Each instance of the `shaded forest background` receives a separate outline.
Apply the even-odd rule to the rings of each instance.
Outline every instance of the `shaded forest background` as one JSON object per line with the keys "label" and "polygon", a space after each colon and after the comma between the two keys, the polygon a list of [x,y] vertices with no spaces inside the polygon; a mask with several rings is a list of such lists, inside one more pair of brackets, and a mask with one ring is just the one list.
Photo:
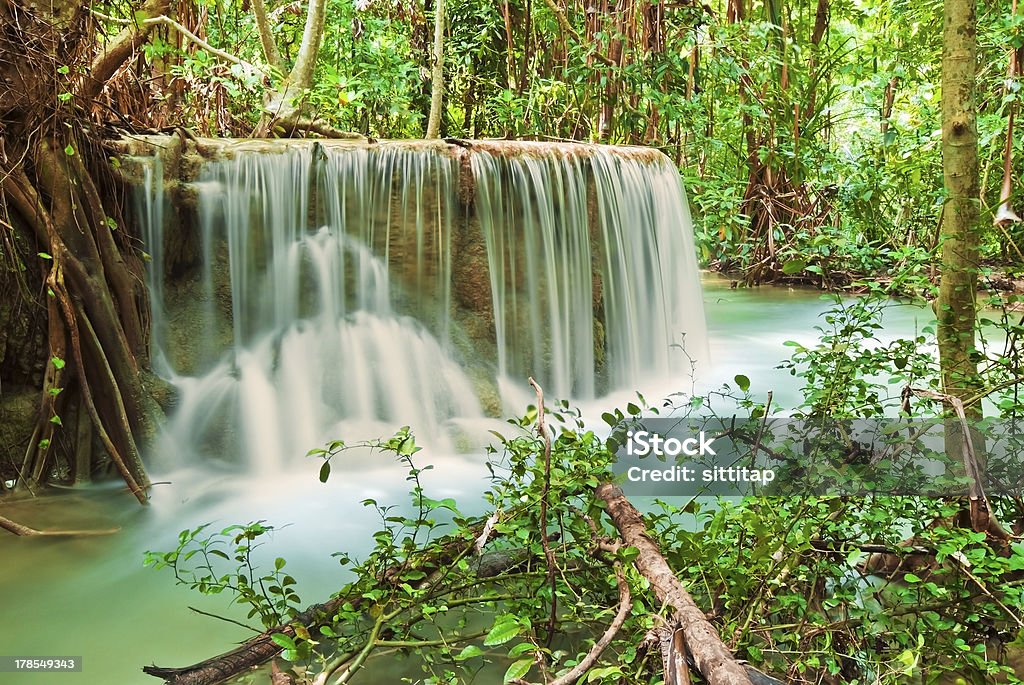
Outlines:
{"label": "shaded forest background", "polygon": [[[697,213],[701,259],[712,266],[741,273],[750,284],[781,277],[844,287],[857,275],[882,275],[911,261],[927,262],[936,245],[943,199],[940,122],[941,2],[734,0],[706,3],[626,0],[589,2],[522,1],[489,3],[447,0],[443,25],[443,98],[438,131],[444,138],[525,137],[658,146],[678,162]],[[94,111],[101,119],[138,129],[186,125],[198,135],[243,136],[266,131],[264,108],[270,92],[294,75],[308,17],[304,3],[174,2],[166,12],[175,22],[154,24],[152,37],[113,77]],[[434,65],[434,0],[385,2],[324,2],[319,53],[311,79],[290,94],[317,125],[378,138],[422,137],[428,128]],[[1020,259],[1015,187],[1013,119],[1020,98],[1019,59],[1022,17],[1013,1],[979,4],[977,104],[984,222],[988,225],[983,256],[1001,262]],[[93,31],[115,35],[132,7],[94,4]],[[259,16],[271,27],[261,41]]]}

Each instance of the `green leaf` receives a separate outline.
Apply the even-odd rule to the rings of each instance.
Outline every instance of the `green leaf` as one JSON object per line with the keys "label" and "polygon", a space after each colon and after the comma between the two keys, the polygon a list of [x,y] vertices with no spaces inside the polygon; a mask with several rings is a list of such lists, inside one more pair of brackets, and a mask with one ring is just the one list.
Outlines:
{"label": "green leaf", "polygon": [[459,654],[454,657],[457,661],[462,661],[479,656],[483,654],[483,650],[475,645],[467,645]]}
{"label": "green leaf", "polygon": [[68,156],[72,156],[75,154],[75,150],[73,146],[69,143],[64,149],[66,155]]}
{"label": "green leaf", "polygon": [[284,649],[293,651],[297,649],[296,644],[292,638],[282,633],[275,633],[271,635],[271,640],[276,644]]}
{"label": "green leaf", "polygon": [[61,418],[57,415],[55,415],[51,417],[49,421],[54,424],[59,426],[63,426]]}
{"label": "green leaf", "polygon": [[733,378],[739,389],[744,392],[748,391],[750,386],[750,381],[748,377],[742,374],[738,374]]}
{"label": "green leaf", "polygon": [[796,274],[802,271],[806,268],[806,264],[805,260],[795,259],[786,262],[782,268],[782,272],[787,275],[791,275]]}
{"label": "green leaf", "polygon": [[484,643],[485,646],[491,646],[503,644],[511,640],[522,632],[522,626],[514,619],[508,617],[504,617],[496,622],[485,638]]}
{"label": "green leaf", "polygon": [[628,546],[619,549],[618,554],[619,559],[624,562],[630,562],[638,556],[639,556],[639,549],[634,546]]}
{"label": "green leaf", "polygon": [[503,682],[506,683],[521,678],[527,674],[531,668],[534,662],[533,658],[528,658],[517,661],[510,665],[504,676]]}
{"label": "green leaf", "polygon": [[39,252],[38,255],[40,257],[47,260],[53,260],[52,255],[49,254],[45,252]]}
{"label": "green leaf", "polygon": [[66,362],[62,359],[55,356],[51,358],[51,362],[55,368],[59,370],[64,368],[66,366]]}
{"label": "green leaf", "polygon": [[66,65],[62,65],[57,69],[58,73],[63,74],[61,75],[66,75],[70,73],[70,68]]}
{"label": "green leaf", "polygon": [[618,677],[622,675],[622,669],[618,666],[609,666],[591,670],[588,676],[587,681],[588,683],[602,681],[611,677]]}
{"label": "green leaf", "polygon": [[286,559],[279,557],[275,559],[275,570],[281,570],[286,564]]}
{"label": "green leaf", "polygon": [[1013,556],[1010,557],[1009,562],[1009,570],[1024,570],[1024,543],[1016,543],[1011,545],[1014,552]]}
{"label": "green leaf", "polygon": [[321,467],[319,473],[319,479],[321,483],[326,483],[329,478],[331,469],[330,462],[326,460]]}

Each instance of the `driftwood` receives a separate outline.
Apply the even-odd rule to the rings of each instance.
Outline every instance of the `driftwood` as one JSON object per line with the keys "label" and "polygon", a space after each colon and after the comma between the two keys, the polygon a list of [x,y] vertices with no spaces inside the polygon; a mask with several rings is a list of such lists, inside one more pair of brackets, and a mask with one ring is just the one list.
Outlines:
{"label": "driftwood", "polygon": [[697,669],[710,685],[753,685],[748,673],[722,642],[717,632],[669,567],[656,544],[650,538],[640,513],[629,503],[618,486],[606,482],[597,488],[596,495],[607,504],[607,510],[625,544],[637,548],[639,553],[633,562],[637,569],[649,582],[659,600],[672,608],[672,620],[680,626],[688,650]]}

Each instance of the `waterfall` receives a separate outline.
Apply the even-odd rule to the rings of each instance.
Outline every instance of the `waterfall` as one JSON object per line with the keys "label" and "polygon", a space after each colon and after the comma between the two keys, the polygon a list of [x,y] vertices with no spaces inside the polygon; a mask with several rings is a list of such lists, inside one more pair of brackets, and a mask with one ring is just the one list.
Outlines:
{"label": "waterfall", "polygon": [[703,310],[689,210],[677,172],[667,157],[638,149],[586,147],[583,155],[576,146],[518,143],[525,155],[502,155],[483,143],[471,159],[476,180],[479,221],[486,240],[496,333],[499,373],[504,377],[532,374],[544,378],[556,396],[586,399],[594,397],[597,379],[604,378],[603,391],[641,384],[647,379],[686,372],[690,356],[706,357]]}
{"label": "waterfall", "polygon": [[[553,397],[588,399],[613,389],[639,387],[647,378],[678,378],[690,368],[687,355],[704,357],[704,320],[688,210],[676,170],[665,156],[642,149],[514,143],[473,143],[469,150],[437,143],[340,144],[293,142],[273,146],[231,145],[187,182],[195,204],[193,228],[164,208],[162,168],[158,159],[144,160],[138,213],[149,254],[156,368],[176,388],[176,405],[167,425],[165,453],[244,460],[254,469],[270,472],[328,440],[384,437],[401,425],[411,425],[423,442],[449,450],[464,442],[466,426],[513,405],[517,412],[526,376],[533,375]],[[192,230],[193,260],[164,255],[170,232]]]}

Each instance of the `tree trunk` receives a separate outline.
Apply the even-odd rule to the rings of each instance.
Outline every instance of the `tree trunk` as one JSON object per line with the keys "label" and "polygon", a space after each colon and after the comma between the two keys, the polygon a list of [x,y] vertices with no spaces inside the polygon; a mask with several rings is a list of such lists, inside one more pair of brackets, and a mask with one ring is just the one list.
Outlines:
{"label": "tree trunk", "polygon": [[280,70],[282,67],[282,61],[273,36],[267,14],[264,0],[253,0],[253,9],[261,43],[265,57],[269,65],[274,69]]}
{"label": "tree trunk", "polygon": [[977,273],[979,254],[979,172],[975,102],[976,36],[976,9],[974,0],[946,0],[944,4],[944,24],[942,74],[942,145],[944,178],[947,195],[942,222],[942,273],[936,311],[938,322],[938,343],[943,384],[946,394],[965,400],[976,392],[978,385],[975,342]]}
{"label": "tree trunk", "polygon": [[312,85],[315,66],[323,38],[326,7],[326,0],[310,0],[302,40],[295,63],[287,76],[277,89],[268,96],[261,122],[257,129],[257,136],[263,136],[273,131],[282,131],[286,133],[298,128],[307,129],[314,128],[306,112],[305,93]]}
{"label": "tree trunk", "polygon": [[[976,58],[976,9],[974,0],[946,0],[944,4],[944,22],[942,74],[942,145],[944,178],[947,198],[943,211],[941,232],[942,246],[940,287],[936,303],[937,339],[943,388],[946,395],[965,401],[979,390],[975,342],[977,273],[979,256],[979,171],[975,104]],[[946,427],[946,452],[955,459],[964,452],[963,431],[951,422]],[[980,404],[964,407],[969,418],[981,418]]]}
{"label": "tree trunk", "polygon": [[431,83],[431,104],[426,135],[427,140],[440,137],[440,133],[445,85],[444,80],[444,36],[445,14],[445,0],[435,0],[434,25],[434,38],[432,58]]}

